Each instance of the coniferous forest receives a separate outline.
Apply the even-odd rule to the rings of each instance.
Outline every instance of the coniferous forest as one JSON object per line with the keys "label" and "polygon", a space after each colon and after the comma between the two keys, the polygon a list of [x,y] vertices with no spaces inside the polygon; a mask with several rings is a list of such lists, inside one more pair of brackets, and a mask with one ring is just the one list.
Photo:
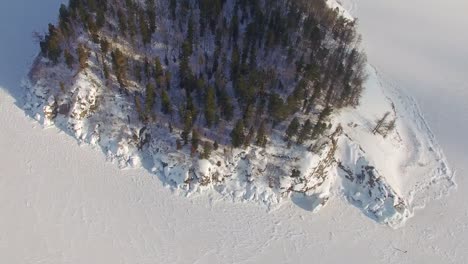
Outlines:
{"label": "coniferous forest", "polygon": [[[180,132],[177,148],[190,143],[193,150],[203,149],[201,156],[207,156],[220,143],[238,148],[254,144],[261,147],[265,147],[272,130],[279,131],[289,144],[299,144],[319,138],[328,128],[327,118],[337,109],[357,106],[363,89],[365,58],[359,47],[360,37],[356,32],[356,21],[347,19],[328,6],[324,0],[145,0],[70,0],[69,4],[60,6],[58,24],[49,26],[48,31],[39,39],[42,56],[52,65],[63,64],[75,74],[93,70],[105,81],[107,88],[128,99],[142,124],[166,122]],[[214,145],[201,143],[205,137],[213,141]]]}

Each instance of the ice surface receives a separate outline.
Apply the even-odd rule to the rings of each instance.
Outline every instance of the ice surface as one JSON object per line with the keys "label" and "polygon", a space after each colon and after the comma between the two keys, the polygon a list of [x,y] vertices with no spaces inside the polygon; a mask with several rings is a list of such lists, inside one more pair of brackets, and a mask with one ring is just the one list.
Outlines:
{"label": "ice surface", "polygon": [[[253,204],[226,203],[214,197],[210,206],[208,196],[199,196],[189,200],[172,194],[143,170],[122,171],[107,163],[99,153],[86,147],[79,148],[73,140],[54,129],[44,131],[25,117],[23,111],[14,106],[20,79],[36,51],[30,41],[30,32],[40,25],[45,25],[55,17],[59,1],[15,1],[0,9],[1,26],[23,24],[25,31],[16,29],[3,36],[12,41],[0,42],[0,83],[15,99],[0,89],[0,122],[4,124],[0,132],[0,235],[0,261],[9,263],[204,263],[308,263],[312,260],[322,263],[358,262],[363,263],[465,263],[468,244],[468,210],[465,201],[467,183],[463,176],[458,179],[459,190],[446,199],[434,200],[435,196],[427,195],[429,205],[423,210],[418,211],[404,229],[391,230],[367,220],[356,210],[340,200],[334,200],[319,214],[311,214],[287,202],[276,211],[266,213]],[[467,173],[466,139],[457,135],[465,132],[463,119],[456,114],[466,113],[459,103],[468,100],[464,95],[449,89],[446,95],[452,103],[428,112],[436,99],[447,100],[434,95],[439,89],[427,88],[422,78],[416,78],[421,90],[425,89],[428,95],[416,97],[423,102],[424,111],[448,155],[460,174]],[[388,33],[384,26],[415,21],[413,14],[402,16],[393,9],[385,7],[382,3],[392,3],[407,10],[425,9],[431,11],[432,21],[443,21],[438,14],[447,14],[434,1],[422,2],[394,1],[360,1],[355,4],[362,25],[380,26],[364,32],[366,37],[372,34]],[[438,73],[427,69],[427,61],[414,58],[412,68],[419,69],[429,79]],[[405,69],[405,53],[396,52],[389,56]],[[437,2],[461,12],[463,2],[451,0],[450,4]],[[389,48],[372,41],[375,50]],[[452,32],[453,25],[447,24],[441,32]],[[364,14],[377,15],[378,19],[365,20]],[[385,64],[389,60],[373,60],[371,55],[371,63]],[[449,49],[456,58],[461,49]],[[405,31],[406,25],[399,32],[414,34],[417,30]],[[414,47],[425,47],[429,41],[423,41]],[[413,93],[416,89],[412,84],[405,87]],[[467,21],[457,21],[456,25],[465,25]],[[303,199],[292,199],[299,205]],[[463,16],[453,15],[458,19]]]}

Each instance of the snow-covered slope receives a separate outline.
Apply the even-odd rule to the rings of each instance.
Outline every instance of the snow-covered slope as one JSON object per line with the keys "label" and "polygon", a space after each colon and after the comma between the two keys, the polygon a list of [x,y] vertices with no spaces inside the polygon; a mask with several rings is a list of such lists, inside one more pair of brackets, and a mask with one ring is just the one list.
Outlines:
{"label": "snow-covered slope", "polygon": [[[431,197],[448,193],[451,188],[455,186],[453,179],[453,173],[450,169],[443,153],[422,115],[414,99],[407,95],[402,91],[383,83],[376,70],[368,66],[369,77],[360,106],[356,109],[345,109],[336,117],[335,122],[342,124],[345,136],[341,138],[337,159],[339,166],[338,173],[341,177],[345,192],[349,200],[359,207],[363,207],[364,212],[393,225],[398,225],[404,222],[406,218],[413,215],[414,209],[425,205],[425,195]],[[373,133],[377,122],[388,113],[387,120],[395,120],[395,128],[389,133],[383,136],[377,133]],[[393,203],[388,204],[389,199],[381,199],[388,196]]]}
{"label": "snow-covered slope", "polygon": [[[35,84],[24,82],[29,89],[26,108],[36,119],[46,126],[53,124],[75,136],[79,141],[100,147],[111,161],[116,160],[120,167],[145,167],[157,175],[166,185],[185,194],[212,192],[220,193],[224,198],[236,201],[253,200],[274,209],[285,198],[303,196],[308,197],[310,211],[316,211],[325,205],[332,196],[342,195],[366,214],[376,220],[394,227],[399,226],[412,216],[415,207],[424,205],[424,195],[419,195],[421,191],[435,186],[435,191],[446,193],[453,184],[451,172],[440,149],[414,101],[400,91],[384,86],[375,70],[369,66],[365,93],[358,108],[346,108],[335,114],[331,121],[332,127],[329,134],[309,147],[288,145],[279,134],[274,134],[266,148],[250,147],[239,149],[221,148],[213,153],[209,160],[200,160],[188,151],[174,149],[176,139],[166,126],[143,127],[127,122],[130,105],[112,94],[91,71],[73,77],[66,71],[61,72],[59,67],[52,69],[38,69],[32,74],[42,76]],[[71,78],[73,87],[70,93],[55,99],[53,89],[47,78],[51,74],[60,80]],[[393,124],[384,134],[375,131],[380,118],[386,125]],[[149,141],[149,146],[141,149],[140,141]],[[71,113],[64,115],[60,114],[63,108]]]}
{"label": "snow-covered slope", "polygon": [[[368,78],[365,91],[359,107],[342,109],[331,118],[329,134],[316,141],[310,141],[305,145],[291,145],[284,141],[280,132],[273,130],[266,148],[251,146],[239,149],[222,146],[213,152],[208,160],[198,158],[187,148],[176,148],[177,135],[182,132],[162,120],[151,126],[142,124],[128,99],[108,87],[102,77],[96,74],[100,59],[91,54],[88,69],[74,73],[62,65],[48,66],[46,59],[39,56],[34,63],[28,79],[24,82],[27,92],[25,109],[38,121],[46,127],[54,124],[75,137],[79,142],[93,145],[102,149],[110,161],[116,161],[120,167],[146,168],[158,176],[166,185],[187,195],[213,191],[220,194],[226,199],[237,201],[257,201],[271,209],[277,207],[284,198],[303,196],[309,201],[308,209],[315,212],[324,206],[332,196],[342,195],[366,214],[377,221],[395,227],[400,226],[412,215],[415,207],[424,206],[424,198],[418,194],[422,190],[437,184],[437,191],[446,192],[453,185],[451,172],[440,149],[413,100],[400,92],[383,85],[376,71],[368,65]],[[330,6],[338,9],[341,14],[351,19],[350,15],[335,1],[329,1]],[[88,46],[97,46],[89,41]],[[71,87],[67,93],[64,87]]]}

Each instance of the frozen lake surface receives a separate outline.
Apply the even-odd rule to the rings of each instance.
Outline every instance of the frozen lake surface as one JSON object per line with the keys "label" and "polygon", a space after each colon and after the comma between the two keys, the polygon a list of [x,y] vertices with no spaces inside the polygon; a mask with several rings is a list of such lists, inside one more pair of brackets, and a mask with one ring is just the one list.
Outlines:
{"label": "frozen lake surface", "polygon": [[357,263],[464,263],[468,256],[468,206],[466,202],[468,162],[466,132],[468,128],[468,82],[466,74],[468,59],[468,37],[465,33],[468,19],[464,14],[468,5],[460,0],[437,1],[361,0],[345,3],[360,20],[360,26],[369,60],[394,84],[412,93],[417,99],[457,175],[458,190],[446,198],[433,202],[411,219],[404,228],[396,230],[377,224],[343,201],[334,200],[317,215],[303,210],[288,202],[278,210],[268,213],[254,204],[242,204],[219,201],[211,202],[209,197],[186,198],[174,195],[144,170],[119,170],[115,165],[107,163],[101,153],[88,147],[78,147],[74,139],[54,129],[43,130],[14,104],[20,93],[19,84],[37,50],[37,44],[32,42],[32,30],[42,31],[56,17],[60,0],[31,1],[19,0],[0,4],[0,125],[0,257],[1,263],[268,263]]}

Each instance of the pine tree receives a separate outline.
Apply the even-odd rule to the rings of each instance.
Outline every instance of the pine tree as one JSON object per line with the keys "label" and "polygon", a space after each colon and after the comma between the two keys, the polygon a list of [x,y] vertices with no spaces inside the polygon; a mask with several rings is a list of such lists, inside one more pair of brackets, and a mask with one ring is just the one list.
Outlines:
{"label": "pine tree", "polygon": [[231,142],[233,146],[233,147],[237,148],[241,146],[244,142],[245,138],[244,129],[244,125],[242,119],[240,119],[236,122],[235,126],[230,135],[231,135]]}
{"label": "pine tree", "polygon": [[268,109],[273,119],[275,124],[282,121],[286,118],[287,115],[285,106],[284,101],[279,94],[275,93],[270,94]]}
{"label": "pine tree", "polygon": [[64,35],[69,35],[70,31],[69,25],[70,21],[70,13],[67,7],[63,4],[62,3],[59,12],[59,25],[60,29]]}
{"label": "pine tree", "polygon": [[187,29],[187,40],[190,47],[191,52],[189,53],[192,54],[193,52],[193,48],[195,32],[194,24],[195,24],[194,20],[192,15],[191,15],[188,22]]}
{"label": "pine tree", "polygon": [[201,156],[202,159],[209,159],[211,155],[212,151],[212,144],[210,142],[206,141],[203,144],[203,152]]}
{"label": "pine tree", "polygon": [[154,70],[155,74],[155,78],[156,80],[161,76],[163,75],[164,71],[164,69],[163,68],[160,60],[159,57],[156,57],[155,60],[155,66]]}
{"label": "pine tree", "polygon": [[104,78],[107,80],[109,80],[110,75],[108,67],[106,62],[103,57],[102,61],[103,59],[103,70]]}
{"label": "pine tree", "polygon": [[196,116],[196,110],[191,99],[191,97],[188,97],[186,107],[184,111],[183,112],[181,111],[182,115],[183,113],[184,127],[181,136],[184,141],[184,144],[188,144],[188,140],[190,132],[192,128],[194,120],[194,116]]}
{"label": "pine tree", "polygon": [[100,45],[101,50],[104,55],[106,55],[108,52],[110,47],[110,43],[108,42],[106,38],[101,38]]}
{"label": "pine tree", "polygon": [[135,62],[134,65],[134,74],[135,78],[139,84],[140,83],[142,82],[142,69],[141,65],[137,62]]}
{"label": "pine tree", "polygon": [[151,111],[155,103],[155,91],[154,84],[153,86],[150,82],[146,87],[146,97],[145,102],[146,112],[148,115]]}
{"label": "pine tree", "polygon": [[88,63],[89,53],[88,49],[84,44],[80,44],[78,48],[78,56],[80,68],[80,70],[83,70],[87,68],[88,67]]}
{"label": "pine tree", "polygon": [[170,2],[169,7],[171,16],[174,21],[176,18],[177,1],[178,0],[170,0]]}
{"label": "pine tree", "polygon": [[234,10],[235,11],[233,16],[231,20],[231,32],[232,42],[236,43],[239,35],[239,23],[238,19],[237,12],[238,11]]}
{"label": "pine tree", "polygon": [[205,117],[207,124],[208,128],[212,126],[215,120],[216,116],[216,109],[215,92],[214,88],[210,87],[209,87],[206,94],[205,105]]}
{"label": "pine tree", "polygon": [[93,42],[98,43],[98,38],[97,31],[98,33],[98,28],[93,17],[92,16],[88,16],[86,21],[87,27],[92,38]]}
{"label": "pine tree", "polygon": [[152,35],[156,30],[156,9],[155,0],[146,0],[146,7],[148,19],[149,26],[150,32]]}
{"label": "pine tree", "polygon": [[172,107],[169,95],[168,94],[164,89],[162,92],[161,98],[162,102],[162,112],[165,114],[172,114]]}
{"label": "pine tree", "polygon": [[184,120],[184,128],[181,134],[181,137],[184,142],[184,145],[188,144],[189,135],[190,133],[190,127],[192,126],[188,124],[190,123],[189,118],[191,118],[187,114]]}
{"label": "pine tree", "polygon": [[127,19],[123,10],[121,9],[120,9],[117,11],[118,23],[120,31],[120,33],[124,36],[126,36],[127,30]]}
{"label": "pine tree", "polygon": [[96,0],[87,0],[86,3],[87,1],[87,5],[90,11],[93,12],[97,9],[97,5]]}
{"label": "pine tree", "polygon": [[223,118],[227,121],[231,121],[234,115],[234,106],[230,97],[224,89],[225,88],[220,88],[223,90],[219,90],[218,103],[221,109],[221,114]]}
{"label": "pine tree", "polygon": [[323,122],[318,122],[314,127],[312,134],[312,139],[316,139],[320,136],[325,132],[327,128],[327,124]]}
{"label": "pine tree", "polygon": [[99,8],[96,15],[96,25],[98,29],[100,29],[104,27],[106,22],[106,14],[103,8]]}
{"label": "pine tree", "polygon": [[244,145],[245,147],[249,146],[251,142],[254,137],[255,133],[255,130],[253,126],[252,127],[251,126],[247,135],[244,140]]}
{"label": "pine tree", "polygon": [[140,120],[145,122],[146,116],[143,110],[140,100],[139,96],[135,96],[134,98],[135,106],[137,112]]}
{"label": "pine tree", "polygon": [[68,10],[68,9],[65,4],[61,4],[59,11],[59,20],[64,22],[68,23],[70,18],[70,14]]}
{"label": "pine tree", "polygon": [[167,71],[165,74],[166,88],[168,90],[172,89],[171,88],[171,80],[172,76],[170,72],[171,71]]}
{"label": "pine tree", "polygon": [[265,122],[262,121],[258,130],[257,133],[255,144],[258,146],[263,147],[265,147],[267,143],[267,139],[266,132]]}
{"label": "pine tree", "polygon": [[289,125],[286,131],[286,136],[287,140],[288,140],[292,139],[296,134],[297,136],[298,131],[300,127],[300,125],[299,121],[297,117],[294,117],[294,118]]}
{"label": "pine tree", "polygon": [[179,65],[180,81],[181,88],[184,88],[189,90],[191,89],[190,85],[194,78],[193,74],[189,65],[189,60],[192,53],[191,45],[188,41],[184,41],[181,49],[182,51]]}
{"label": "pine tree", "polygon": [[124,87],[126,86],[127,63],[127,59],[123,53],[118,49],[116,49],[112,54],[112,60],[114,68],[115,73],[118,81],[121,86]]}
{"label": "pine tree", "polygon": [[325,131],[327,127],[326,123],[324,123],[324,120],[332,113],[332,109],[329,107],[325,107],[323,111],[320,114],[318,118],[318,120],[315,126],[314,127],[312,134],[312,139],[316,139],[325,132]]}
{"label": "pine tree", "polygon": [[151,41],[151,30],[148,25],[148,23],[146,20],[146,18],[143,11],[140,11],[138,19],[139,20],[139,24],[140,32],[142,39],[144,45],[149,44]]}
{"label": "pine tree", "polygon": [[73,56],[72,56],[68,50],[66,50],[65,49],[64,54],[65,61],[69,69],[73,69],[73,65],[75,60]]}
{"label": "pine tree", "polygon": [[57,63],[62,53],[62,51],[60,43],[60,38],[58,29],[56,29],[54,25],[50,24],[49,25],[49,29],[48,27],[49,32],[40,43],[41,51],[43,56],[49,58],[53,63]]}
{"label": "pine tree", "polygon": [[199,145],[200,139],[200,137],[198,131],[195,129],[193,129],[192,132],[192,137],[191,141],[192,147],[194,150],[197,150]]}
{"label": "pine tree", "polygon": [[240,76],[240,58],[239,51],[237,45],[235,45],[232,52],[231,57],[231,78],[234,85],[237,85],[238,80]]}
{"label": "pine tree", "polygon": [[307,140],[310,138],[311,131],[313,127],[312,122],[309,120],[311,119],[307,119],[300,132],[297,138],[297,142],[298,144],[302,144]]}

